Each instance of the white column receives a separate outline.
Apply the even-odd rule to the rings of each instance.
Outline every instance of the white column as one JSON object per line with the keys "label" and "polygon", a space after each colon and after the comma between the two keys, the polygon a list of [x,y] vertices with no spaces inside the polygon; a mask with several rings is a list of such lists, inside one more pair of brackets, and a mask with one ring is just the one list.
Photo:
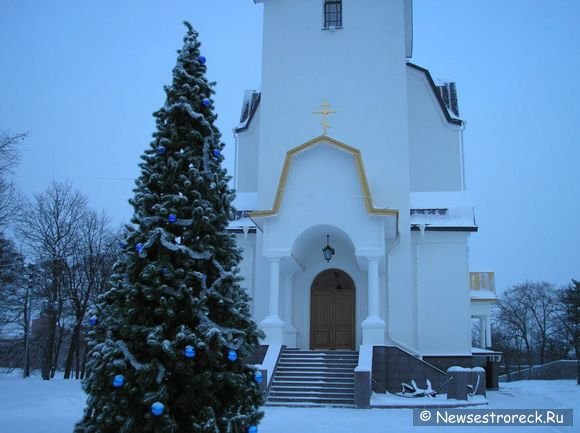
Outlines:
{"label": "white column", "polygon": [[373,258],[368,260],[368,316],[373,317],[379,317],[379,283],[378,258]]}
{"label": "white column", "polygon": [[368,267],[367,272],[367,287],[368,309],[368,314],[366,318],[361,324],[363,333],[363,344],[385,345],[385,322],[380,316],[380,307],[379,264],[379,257],[367,257],[367,263]]}
{"label": "white column", "polygon": [[486,316],[486,347],[492,347],[491,332],[491,321],[489,316]]}
{"label": "white column", "polygon": [[479,324],[480,338],[480,345],[481,349],[486,347],[486,343],[487,323],[487,317],[485,316],[479,316],[480,326]]}
{"label": "white column", "polygon": [[283,296],[284,300],[283,305],[283,319],[285,323],[285,333],[284,344],[288,347],[296,347],[296,343],[297,331],[293,325],[293,290],[294,274],[288,273],[283,275]]}
{"label": "white column", "polygon": [[284,324],[279,315],[279,301],[280,297],[279,293],[280,289],[280,258],[268,258],[269,262],[269,274],[270,278],[269,291],[269,312],[266,318],[259,323],[266,335],[265,344],[283,344],[283,330]]}
{"label": "white column", "polygon": [[269,294],[270,299],[269,306],[269,317],[275,317],[279,319],[279,312],[280,270],[280,263],[279,259],[271,259],[269,263],[269,277],[270,275]]}

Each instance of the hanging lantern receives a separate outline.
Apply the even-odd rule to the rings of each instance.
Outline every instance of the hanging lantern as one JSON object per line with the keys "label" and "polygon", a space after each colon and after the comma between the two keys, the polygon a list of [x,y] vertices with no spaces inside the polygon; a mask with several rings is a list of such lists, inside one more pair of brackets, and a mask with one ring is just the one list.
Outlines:
{"label": "hanging lantern", "polygon": [[330,261],[335,254],[335,250],[329,245],[329,236],[327,233],[327,244],[322,250],[324,259],[325,259],[327,263]]}

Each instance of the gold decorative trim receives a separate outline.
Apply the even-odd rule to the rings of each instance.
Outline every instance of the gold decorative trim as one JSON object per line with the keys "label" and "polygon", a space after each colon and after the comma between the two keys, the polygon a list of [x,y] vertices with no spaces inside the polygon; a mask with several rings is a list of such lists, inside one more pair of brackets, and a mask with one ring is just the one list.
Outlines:
{"label": "gold decorative trim", "polygon": [[326,143],[350,154],[353,156],[362,190],[366,209],[369,214],[383,216],[395,216],[397,219],[397,228],[398,226],[399,211],[395,209],[374,208],[369,187],[363,164],[360,150],[325,135],[321,135],[307,142],[288,151],[286,155],[284,163],[272,209],[256,211],[249,214],[252,218],[268,217],[276,215],[279,211],[286,186],[288,176],[293,159],[298,154],[320,143]]}

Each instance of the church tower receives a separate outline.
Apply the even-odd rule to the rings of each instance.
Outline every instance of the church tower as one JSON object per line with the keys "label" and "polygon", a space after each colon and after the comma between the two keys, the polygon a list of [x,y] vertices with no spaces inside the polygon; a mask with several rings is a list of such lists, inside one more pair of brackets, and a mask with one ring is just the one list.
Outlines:
{"label": "church tower", "polygon": [[323,130],[313,111],[318,111],[321,103],[328,102],[336,113],[331,116],[328,135],[355,146],[361,150],[375,204],[381,207],[408,208],[408,194],[403,194],[409,181],[408,162],[406,59],[411,56],[412,36],[411,0],[256,0],[263,4],[264,12],[260,139],[258,183],[261,189],[259,193],[261,208],[270,205],[274,197],[276,184],[270,181],[278,177],[287,151],[295,146],[321,134]]}
{"label": "church tower", "polygon": [[230,226],[244,252],[240,271],[253,298],[253,314],[266,334],[265,344],[309,350],[357,350],[386,356],[400,350],[413,359],[431,360],[442,368],[446,362],[471,359],[471,326],[469,292],[468,241],[470,233],[477,230],[473,207],[464,188],[462,121],[459,117],[456,84],[435,85],[429,71],[410,62],[413,43],[411,0],[253,0],[263,6],[262,89],[246,92],[239,126],[235,129],[237,146],[236,180],[238,217]]}

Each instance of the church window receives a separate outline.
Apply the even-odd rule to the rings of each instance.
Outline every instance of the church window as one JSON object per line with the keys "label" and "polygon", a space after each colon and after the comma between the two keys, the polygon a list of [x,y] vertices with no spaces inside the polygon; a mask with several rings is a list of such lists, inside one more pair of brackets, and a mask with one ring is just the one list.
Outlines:
{"label": "church window", "polygon": [[342,27],[342,1],[330,0],[324,0],[324,28],[338,27]]}

